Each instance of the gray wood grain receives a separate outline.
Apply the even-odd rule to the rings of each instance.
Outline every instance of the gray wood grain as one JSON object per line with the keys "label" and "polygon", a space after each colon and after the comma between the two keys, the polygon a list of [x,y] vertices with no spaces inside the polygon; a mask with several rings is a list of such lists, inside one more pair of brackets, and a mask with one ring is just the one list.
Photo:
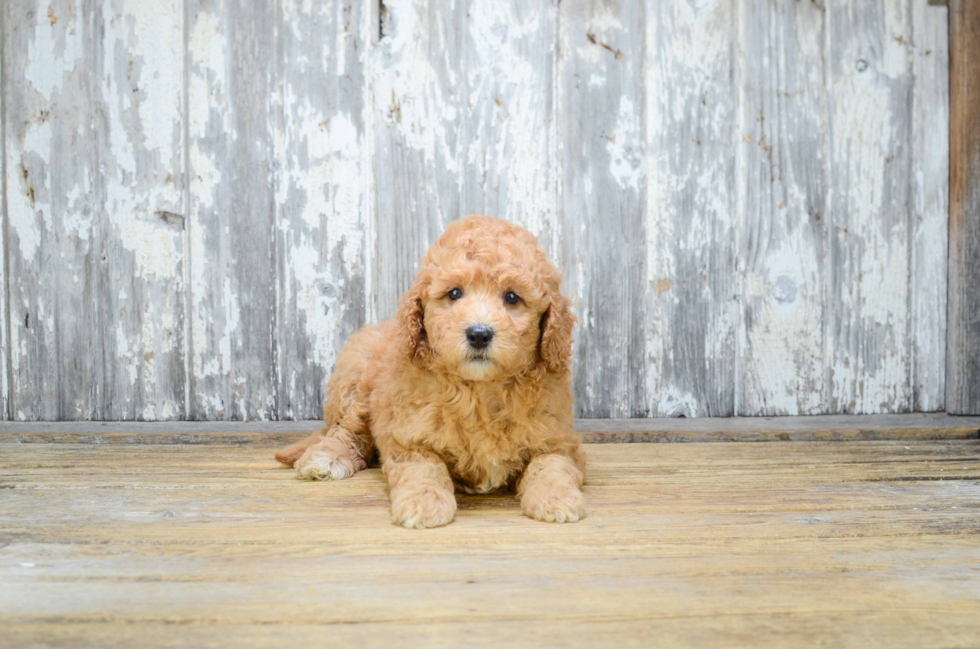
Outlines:
{"label": "gray wood grain", "polygon": [[556,14],[548,0],[529,2],[483,0],[455,5],[421,0],[385,1],[384,32],[374,59],[373,124],[375,144],[374,159],[377,194],[377,247],[376,312],[381,319],[392,316],[398,298],[413,282],[420,257],[450,221],[472,213],[484,213],[526,225],[538,238],[546,252],[556,259],[558,236],[555,202],[554,58]]}
{"label": "gray wood grain", "polygon": [[742,221],[738,236],[740,315],[737,412],[741,414],[766,415],[818,414],[827,410],[825,352],[825,298],[827,278],[827,169],[830,127],[824,61],[825,7],[811,2],[744,0],[740,5],[738,176],[736,184]]}
{"label": "gray wood grain", "polygon": [[274,190],[274,137],[276,121],[273,100],[276,93],[276,35],[282,27],[274,4],[231,0],[188,0],[188,145],[189,203],[188,222],[191,260],[189,271],[190,364],[188,417],[196,419],[273,419],[279,413],[276,363],[277,263],[276,196]]}
{"label": "gray wood grain", "polygon": [[[378,27],[366,3],[334,2],[314,3],[283,2],[277,50],[281,58],[273,101],[279,121],[276,125],[277,276],[279,285],[276,321],[279,369],[277,419],[308,419],[322,416],[325,388],[336,357],[348,337],[365,323],[368,294],[368,251],[374,247],[370,183],[372,179],[366,119],[370,117],[366,68]],[[330,56],[311,56],[325,47]]]}
{"label": "gray wood grain", "polygon": [[651,414],[662,416],[724,416],[734,414],[737,314],[735,229],[737,220],[735,196],[736,100],[735,70],[737,21],[734,2],[669,3],[650,1],[646,3],[645,121],[646,125],[646,276],[636,293],[646,292],[652,303],[647,318],[645,362]]}
{"label": "gray wood grain", "polygon": [[644,206],[643,43],[644,6],[635,2],[595,2],[591,0],[564,0],[560,5],[559,135],[561,143],[562,184],[561,189],[563,253],[568,295],[574,300],[579,320],[575,345],[574,385],[578,412],[593,417],[625,417],[650,415],[646,375],[647,357],[643,325],[647,311],[646,289],[639,289],[646,275]]}
{"label": "gray wood grain", "polygon": [[910,333],[913,411],[937,411],[945,408],[947,292],[942,287],[947,284],[949,219],[949,27],[947,7],[930,5],[924,2],[912,2],[912,40],[911,45],[913,90],[912,105],[912,167],[910,171],[911,193],[909,204],[912,231],[910,281],[912,327]]}
{"label": "gray wood grain", "polygon": [[[102,391],[104,352],[101,273],[102,229],[97,219],[101,211],[100,182],[95,145],[93,92],[96,63],[93,7],[82,3],[55,2],[49,6],[56,22],[49,20],[45,6],[38,3],[4,4],[4,71],[12,91],[5,94],[6,130],[8,237],[7,243],[11,331],[9,348],[12,379],[10,409],[14,419],[98,419],[103,412]],[[23,80],[15,89],[13,79]]]}
{"label": "gray wood grain", "polygon": [[181,419],[184,415],[184,309],[183,262],[184,154],[182,121],[183,103],[183,5],[181,0],[161,0],[150,13],[140,0],[127,0],[98,4],[95,13],[98,67],[94,72],[98,106],[94,127],[99,167],[87,173],[101,176],[102,207],[96,217],[104,234],[100,265],[103,285],[99,301],[104,352],[101,419],[146,420]]}
{"label": "gray wood grain", "polygon": [[[7,165],[6,155],[5,124],[6,116],[4,99],[6,92],[4,81],[4,45],[0,42],[0,420],[10,419],[8,405],[10,367],[8,363],[8,335],[9,311],[8,307],[6,271],[8,253],[6,243],[6,233],[8,226],[6,192],[5,188],[7,181],[6,173]],[[6,12],[0,8],[0,35],[5,35],[4,26]]]}
{"label": "gray wood grain", "polygon": [[949,412],[960,414],[980,414],[980,129],[976,126],[980,120],[980,53],[977,48],[977,39],[980,32],[980,4],[963,0],[950,0],[950,129],[949,133],[951,173],[950,178],[948,324],[946,394],[946,407]]}
{"label": "gray wood grain", "polygon": [[55,2],[43,5],[26,2],[4,7],[4,59],[8,76],[5,101],[10,322],[11,414],[18,419],[164,419],[180,414],[183,390],[180,295],[180,235],[170,219],[158,215],[181,211],[179,151],[181,15],[178,2],[163,3],[152,16],[136,10],[138,3]]}
{"label": "gray wood grain", "polygon": [[828,335],[830,412],[857,413],[905,412],[912,407],[910,341],[909,277],[911,252],[909,213],[911,157],[911,74],[909,4],[896,0],[878,3],[832,0],[827,2],[829,39],[827,76],[830,90],[831,148],[829,159],[829,185],[832,190],[829,208],[829,290],[827,320],[831,328]]}

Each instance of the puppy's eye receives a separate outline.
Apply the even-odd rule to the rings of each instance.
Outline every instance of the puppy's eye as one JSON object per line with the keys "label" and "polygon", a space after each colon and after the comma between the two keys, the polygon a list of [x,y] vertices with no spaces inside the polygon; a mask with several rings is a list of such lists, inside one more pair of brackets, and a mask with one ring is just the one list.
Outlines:
{"label": "puppy's eye", "polygon": [[447,295],[451,301],[455,301],[461,298],[463,294],[460,288],[451,289]]}
{"label": "puppy's eye", "polygon": [[504,299],[507,304],[514,305],[518,304],[520,301],[520,297],[513,292],[507,292],[504,297]]}

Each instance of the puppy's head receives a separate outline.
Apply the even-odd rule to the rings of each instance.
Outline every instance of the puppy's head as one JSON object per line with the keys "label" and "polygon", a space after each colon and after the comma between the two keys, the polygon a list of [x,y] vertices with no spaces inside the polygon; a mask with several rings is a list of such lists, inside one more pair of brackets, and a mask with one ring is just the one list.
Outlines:
{"label": "puppy's head", "polygon": [[519,226],[482,216],[472,216],[451,224],[423,258],[415,284],[404,296],[398,314],[406,352],[417,362],[466,380],[489,381],[524,373],[539,365],[556,374],[569,370],[574,316],[569,310],[570,303],[560,292],[561,275],[540,249],[534,236]]}

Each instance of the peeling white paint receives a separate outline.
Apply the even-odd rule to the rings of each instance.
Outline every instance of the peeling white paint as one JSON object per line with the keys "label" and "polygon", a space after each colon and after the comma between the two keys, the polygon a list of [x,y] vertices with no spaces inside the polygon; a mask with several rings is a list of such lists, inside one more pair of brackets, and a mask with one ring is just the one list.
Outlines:
{"label": "peeling white paint", "polygon": [[342,279],[338,281],[330,277],[324,270],[327,266],[319,262],[319,252],[308,242],[301,242],[291,247],[289,256],[293,264],[293,276],[297,286],[296,305],[306,325],[306,333],[313,346],[314,356],[309,360],[328,369],[333,365],[336,353],[344,341],[338,339],[340,320],[351,297],[346,291],[347,287]]}
{"label": "peeling white paint", "polygon": [[[556,15],[551,11],[544,12],[532,10],[521,20],[513,14],[513,8],[504,3],[476,3],[471,9],[468,34],[473,52],[472,60],[479,62],[465,72],[473,95],[470,100],[483,118],[468,148],[463,173],[472,176],[480,175],[489,178],[483,192],[491,197],[505,188],[506,202],[497,204],[495,216],[519,223],[539,237],[546,251],[555,254],[558,249],[556,241],[547,238],[556,216],[554,164],[550,145],[556,137],[553,120],[547,110],[554,100],[547,69],[540,58],[533,58],[536,49],[530,45],[541,40],[542,34],[551,34]],[[463,212],[475,211],[476,206],[464,205]],[[484,197],[484,205],[489,206],[495,202]]]}
{"label": "peeling white paint", "polygon": [[[46,120],[37,123],[32,123],[28,126],[19,158],[19,164],[7,164],[7,179],[8,193],[7,198],[9,223],[16,236],[21,256],[30,264],[34,261],[41,242],[41,226],[50,227],[52,206],[50,200],[50,194],[44,186],[44,180],[38,176],[52,164],[51,154],[52,124]],[[39,217],[43,220],[39,224]]]}
{"label": "peeling white paint", "polygon": [[68,73],[76,72],[78,62],[83,58],[83,43],[84,31],[81,25],[74,21],[67,15],[52,23],[45,11],[37,11],[34,15],[33,35],[27,53],[27,63],[24,78],[31,88],[42,95],[46,102],[52,102],[56,93],[60,91]]}
{"label": "peeling white paint", "polygon": [[620,98],[620,105],[615,130],[605,137],[607,141],[606,148],[610,157],[610,174],[621,187],[639,191],[642,181],[646,174],[645,169],[640,123],[638,118],[638,112],[635,108],[632,100],[627,95]]}
{"label": "peeling white paint", "polygon": [[455,108],[451,102],[440,102],[436,107],[428,95],[435,90],[439,96],[447,97],[453,85],[452,80],[442,80],[428,59],[429,26],[421,23],[419,14],[424,10],[424,6],[414,0],[394,0],[384,5],[389,16],[387,29],[382,45],[389,59],[395,61],[411,61],[411,65],[400,68],[397,74],[383,74],[375,79],[374,105],[385,114],[389,124],[398,130],[403,142],[408,146],[422,153],[427,164],[438,165],[446,173],[457,174],[459,170],[457,160],[447,143],[447,123],[455,120]]}
{"label": "peeling white paint", "polygon": [[[279,390],[288,397],[278,404],[280,417],[315,417],[320,410],[325,384],[347,335],[366,310],[366,298],[359,286],[354,292],[348,282],[359,283],[369,270],[365,262],[370,207],[367,198],[371,182],[363,122],[370,117],[370,90],[359,80],[368,59],[364,34],[369,25],[331,6],[288,7],[284,20],[291,37],[284,48],[284,65],[288,68],[281,81],[283,121],[275,131],[275,150],[282,163],[276,174],[277,213],[276,228],[282,246],[285,272],[278,282],[280,371]],[[315,42],[323,49],[322,56],[307,57],[305,44]],[[270,404],[268,413],[274,417],[276,404]]]}
{"label": "peeling white paint", "polygon": [[[238,301],[238,294],[233,291],[230,277],[226,276],[224,280],[221,303],[224,308],[224,329],[218,343],[218,349],[221,361],[220,370],[224,375],[229,375],[234,367],[232,356],[233,341],[238,338],[238,330],[241,324],[240,317],[241,307]],[[247,412],[247,409],[242,411]]]}
{"label": "peeling white paint", "polygon": [[677,417],[681,416],[690,417],[696,416],[701,407],[697,398],[691,393],[682,392],[675,388],[671,387],[663,391],[659,396],[659,400],[657,404],[657,411],[661,417]]}

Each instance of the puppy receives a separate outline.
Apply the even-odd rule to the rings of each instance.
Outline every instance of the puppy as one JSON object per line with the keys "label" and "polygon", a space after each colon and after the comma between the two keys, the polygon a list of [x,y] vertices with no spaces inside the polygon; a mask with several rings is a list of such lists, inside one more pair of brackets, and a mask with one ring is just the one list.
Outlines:
{"label": "puppy", "polygon": [[481,494],[504,489],[516,491],[525,515],[541,521],[574,522],[587,514],[582,490],[586,460],[573,426],[570,362],[574,318],[569,300],[560,294],[561,275],[540,249],[534,236],[518,226],[481,215],[452,223],[422,259],[416,282],[402,299],[395,319],[378,326],[367,326],[351,337],[338,358],[324,406],[325,428],[276,454],[276,460],[295,468],[300,479],[346,479],[367,466],[377,451],[390,492],[392,522],[410,528],[428,528],[450,524],[456,512],[455,491]]}

